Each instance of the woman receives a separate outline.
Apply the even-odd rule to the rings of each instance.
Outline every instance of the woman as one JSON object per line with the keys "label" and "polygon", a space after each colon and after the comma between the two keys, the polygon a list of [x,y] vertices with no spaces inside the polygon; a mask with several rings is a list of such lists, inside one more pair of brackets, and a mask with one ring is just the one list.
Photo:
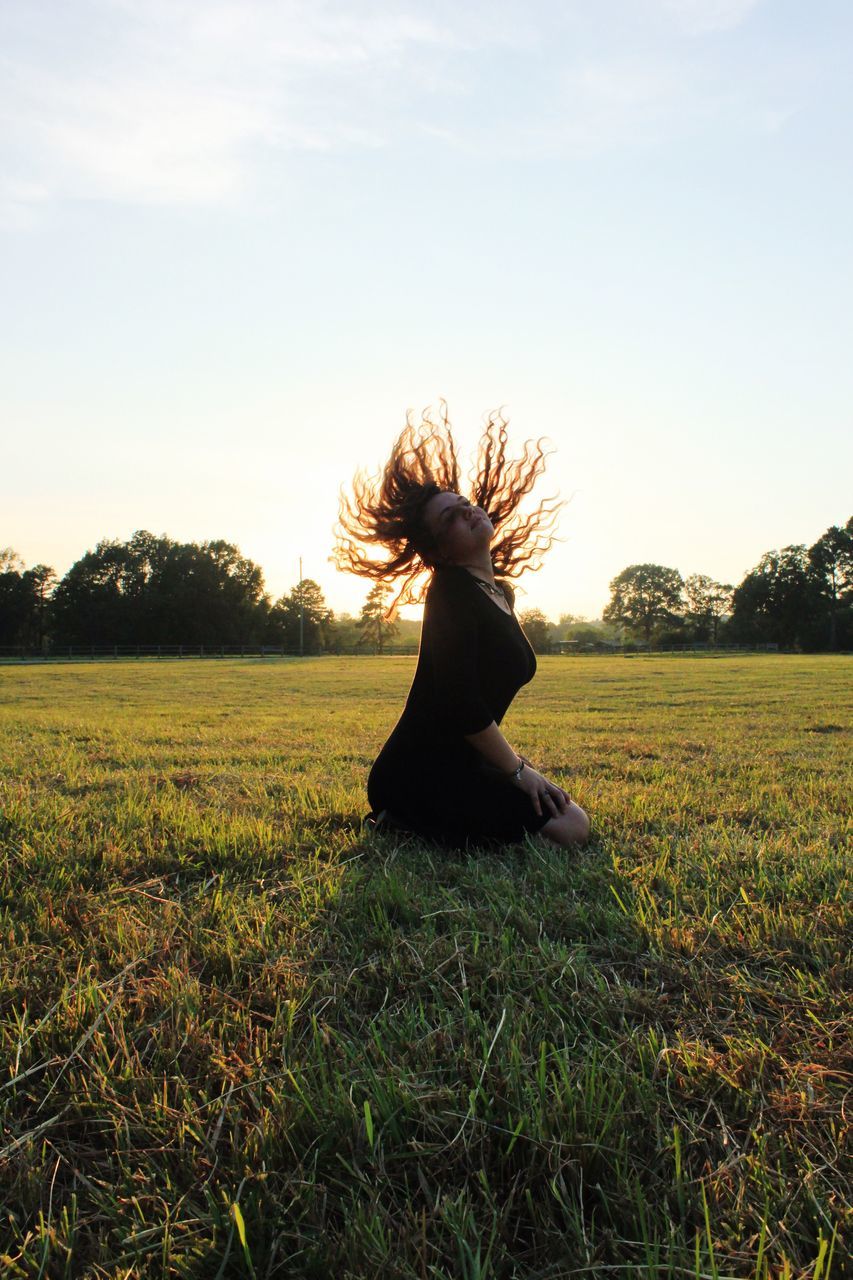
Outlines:
{"label": "woman", "polygon": [[[506,461],[506,420],[491,414],[482,438],[471,502],[460,493],[459,468],[444,405],[439,423],[425,415],[417,428],[408,420],[382,473],[371,480],[356,474],[353,499],[342,493],[335,556],[337,566],[385,582],[405,579],[387,617],[392,619],[399,605],[426,599],[417,666],[403,713],[372,767],[368,781],[371,820],[447,844],[514,842],[534,832],[563,847],[585,842],[591,829],[587,816],[559,785],[547,779],[513,749],[498,727],[515,694],[536,672],[536,659],[514,613],[514,591],[503,578],[516,576],[552,544],[548,532],[562,503],[543,504],[532,514],[521,518],[516,509],[545,466],[542,448],[529,442],[520,461]],[[386,547],[387,558],[371,559],[368,543]]]}

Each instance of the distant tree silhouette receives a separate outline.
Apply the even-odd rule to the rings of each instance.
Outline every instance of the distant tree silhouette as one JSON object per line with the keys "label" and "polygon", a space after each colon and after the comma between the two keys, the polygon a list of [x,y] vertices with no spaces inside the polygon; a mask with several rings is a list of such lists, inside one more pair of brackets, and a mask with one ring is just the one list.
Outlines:
{"label": "distant tree silhouette", "polygon": [[22,576],[26,585],[27,613],[21,643],[28,647],[42,649],[49,629],[50,598],[57,582],[57,575],[51,567],[40,564],[24,572]]}
{"label": "distant tree silhouette", "polygon": [[[381,580],[371,589],[359,618],[332,614],[316,581],[304,579],[272,605],[264,589],[262,570],[225,539],[186,544],[139,529],[128,541],[102,540],[75,563],[58,583],[51,567],[39,564],[28,570],[13,548],[0,549],[0,644],[40,649],[47,640],[57,645],[230,645],[268,643],[299,649],[299,612],[303,612],[305,652],[334,651],[369,645],[379,654],[402,629],[405,644],[417,642],[419,623],[403,619],[398,626],[384,622],[390,588]],[[799,544],[768,552],[735,589],[698,573],[683,580],[677,570],[654,564],[632,564],[610,582],[611,598],[598,623],[565,612],[553,627],[539,610],[527,610],[520,619],[537,653],[547,651],[550,633],[585,644],[610,641],[613,627],[626,627],[647,641],[676,641],[690,634],[716,642],[721,621],[726,615],[723,638],[749,644],[773,642],[806,650],[853,648],[853,517],[843,526],[833,525],[809,548]]]}
{"label": "distant tree silhouette", "polygon": [[327,632],[327,647],[330,652],[337,654],[343,653],[355,649],[358,645],[360,637],[358,620],[346,611],[339,614],[332,614]]}
{"label": "distant tree silhouette", "polygon": [[54,590],[50,611],[51,629],[57,644],[129,645],[134,644],[235,644],[255,642],[261,636],[268,609],[261,569],[243,556],[237,547],[222,540],[183,544],[139,530],[127,543],[105,539],[72,566]]}
{"label": "distant tree silhouette", "polygon": [[556,639],[561,640],[568,638],[571,628],[589,621],[586,617],[567,612],[559,615],[559,618],[556,624],[552,624],[552,630]]}
{"label": "distant tree silhouette", "polygon": [[730,631],[734,638],[747,643],[775,643],[785,648],[817,647],[816,642],[822,603],[820,583],[811,566],[805,545],[798,544],[765,553],[758,565],[746,575],[734,592]]}
{"label": "distant tree silhouette", "polygon": [[569,639],[580,648],[596,647],[600,649],[606,648],[608,643],[605,637],[604,630],[589,626],[577,625],[572,629]]}
{"label": "distant tree silhouette", "polygon": [[37,565],[28,571],[19,556],[10,548],[0,549],[0,645],[21,645],[27,648],[41,648],[45,634],[49,592],[57,579],[53,569],[45,565]]}
{"label": "distant tree silhouette", "polygon": [[532,648],[536,654],[545,654],[550,652],[550,624],[540,609],[530,609],[521,614],[519,620]]}
{"label": "distant tree silhouette", "polygon": [[305,653],[317,653],[331,646],[334,615],[326,604],[322,590],[313,579],[301,579],[287,595],[281,597],[270,610],[266,633],[271,643],[281,644],[291,651],[298,652],[300,647],[300,615],[303,619],[302,644]]}
{"label": "distant tree silhouette", "polygon": [[12,645],[21,643],[20,637],[26,615],[26,588],[22,576],[23,564],[10,547],[0,551],[0,644]]}
{"label": "distant tree silhouette", "polygon": [[642,634],[646,644],[650,643],[652,630],[657,624],[677,622],[681,604],[682,578],[677,570],[655,564],[630,565],[610,582],[611,599],[602,614],[602,620],[623,625]]}
{"label": "distant tree silhouette", "polygon": [[[844,528],[831,525],[808,551],[809,564],[818,583],[828,617],[828,646],[831,651],[838,648],[839,616],[843,610],[849,616],[851,599],[853,595],[853,516]],[[850,644],[850,638],[845,636],[845,643]]]}
{"label": "distant tree silhouette", "polygon": [[687,577],[684,582],[684,594],[685,598],[684,615],[694,629],[694,637],[698,640],[710,639],[716,645],[718,634],[718,628],[721,618],[729,612],[734,588],[729,584],[720,584],[704,574],[694,574]]}
{"label": "distant tree silhouette", "polygon": [[0,572],[22,572],[24,568],[24,562],[15,550],[11,547],[7,547],[0,549]]}
{"label": "distant tree silhouette", "polygon": [[556,626],[552,626],[552,632],[556,640],[569,642],[580,647],[595,645],[605,648],[615,640],[616,627],[612,624],[599,619],[590,619],[582,615],[562,614]]}
{"label": "distant tree silhouette", "polygon": [[378,581],[370,590],[361,611],[358,626],[360,634],[359,645],[371,645],[377,654],[383,653],[386,643],[398,633],[397,623],[384,621],[388,609],[387,600],[390,593],[389,587]]}

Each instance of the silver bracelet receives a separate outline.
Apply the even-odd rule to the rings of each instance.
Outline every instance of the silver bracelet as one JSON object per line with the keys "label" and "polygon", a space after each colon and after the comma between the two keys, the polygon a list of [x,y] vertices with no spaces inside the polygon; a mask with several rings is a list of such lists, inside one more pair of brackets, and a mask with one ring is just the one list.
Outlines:
{"label": "silver bracelet", "polygon": [[525,766],[525,762],[523,758],[519,757],[519,763],[516,769],[506,776],[513,781],[518,780]]}

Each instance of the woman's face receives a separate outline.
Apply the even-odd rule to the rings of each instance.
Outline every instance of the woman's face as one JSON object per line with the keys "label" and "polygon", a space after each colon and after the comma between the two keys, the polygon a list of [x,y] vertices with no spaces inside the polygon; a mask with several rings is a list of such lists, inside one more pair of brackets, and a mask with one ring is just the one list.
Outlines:
{"label": "woman's face", "polygon": [[459,494],[449,491],[443,491],[431,497],[424,510],[424,521],[436,544],[440,560],[445,563],[466,563],[489,546],[495,531],[489,517],[482,508],[474,506]]}

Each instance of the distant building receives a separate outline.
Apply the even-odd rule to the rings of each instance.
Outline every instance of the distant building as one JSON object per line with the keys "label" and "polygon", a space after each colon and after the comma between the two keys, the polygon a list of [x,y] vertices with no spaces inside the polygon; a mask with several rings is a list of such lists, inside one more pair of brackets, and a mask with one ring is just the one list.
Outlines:
{"label": "distant building", "polygon": [[602,639],[591,642],[583,642],[576,640],[557,640],[555,652],[566,655],[581,653],[607,653],[612,652],[621,647],[614,642]]}

